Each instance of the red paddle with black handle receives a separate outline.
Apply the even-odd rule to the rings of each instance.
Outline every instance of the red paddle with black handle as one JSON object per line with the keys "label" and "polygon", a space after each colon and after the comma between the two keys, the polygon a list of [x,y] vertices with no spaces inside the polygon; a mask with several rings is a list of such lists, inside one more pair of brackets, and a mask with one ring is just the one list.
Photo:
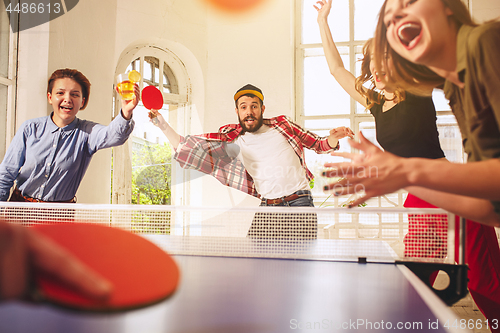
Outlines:
{"label": "red paddle with black handle", "polygon": [[[160,110],[163,106],[163,96],[159,89],[154,86],[146,86],[142,91],[142,101],[145,107],[149,110]],[[150,112],[150,116],[153,122],[156,126],[158,124],[158,120],[156,118],[156,114]]]}

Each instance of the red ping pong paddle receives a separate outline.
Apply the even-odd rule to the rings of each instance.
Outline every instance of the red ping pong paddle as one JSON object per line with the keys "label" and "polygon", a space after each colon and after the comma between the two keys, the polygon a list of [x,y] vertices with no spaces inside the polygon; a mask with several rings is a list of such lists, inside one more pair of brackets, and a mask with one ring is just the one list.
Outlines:
{"label": "red ping pong paddle", "polygon": [[39,225],[32,227],[38,232],[51,239],[69,251],[85,264],[111,283],[113,287],[113,292],[107,300],[98,300],[87,297],[71,287],[60,283],[49,276],[37,273],[34,280],[38,298],[53,304],[77,310],[103,312],[121,311],[139,308],[159,302],[170,296],[176,289],[179,279],[179,270],[174,260],[164,251],[154,244],[140,236],[121,229],[92,224],[76,223],[67,223],[56,225]]}
{"label": "red ping pong paddle", "polygon": [[[158,110],[162,108],[163,106],[163,96],[159,89],[158,89],[154,86],[146,86],[142,91],[142,100],[145,107],[149,110],[154,109],[154,110]],[[157,125],[158,120],[156,119],[156,115],[150,113],[151,117],[152,115],[152,120],[155,125]]]}

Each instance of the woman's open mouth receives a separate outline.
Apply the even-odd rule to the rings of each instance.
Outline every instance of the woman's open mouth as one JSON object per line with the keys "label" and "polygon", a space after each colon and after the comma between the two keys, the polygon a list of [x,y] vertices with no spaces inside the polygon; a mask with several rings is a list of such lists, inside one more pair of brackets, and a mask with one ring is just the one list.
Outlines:
{"label": "woman's open mouth", "polygon": [[410,22],[404,24],[399,27],[398,32],[398,36],[402,44],[408,49],[409,49],[413,48],[420,38],[418,38],[421,34],[422,28],[419,24]]}

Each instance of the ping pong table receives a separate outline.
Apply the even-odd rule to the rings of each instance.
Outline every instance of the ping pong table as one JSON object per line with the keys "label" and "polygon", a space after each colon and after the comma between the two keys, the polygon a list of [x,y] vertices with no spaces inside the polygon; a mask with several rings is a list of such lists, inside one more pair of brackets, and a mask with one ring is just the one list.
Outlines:
{"label": "ping pong table", "polygon": [[[460,319],[413,273],[407,267],[395,263],[396,254],[386,242],[367,239],[265,240],[242,237],[187,236],[144,234],[146,238],[172,254],[181,270],[181,281],[177,291],[167,300],[145,308],[121,313],[101,314],[76,312],[48,305],[17,302],[0,302],[0,332],[17,333],[33,332],[42,333],[79,333],[115,332],[152,333],[176,332],[180,333],[271,332],[313,331],[338,332],[406,331],[411,332],[470,332],[460,326]],[[224,250],[229,246],[233,248],[229,252]]]}
{"label": "ping pong table", "polygon": [[[218,333],[227,332],[281,332],[311,330],[334,332],[406,331],[411,332],[453,332],[459,321],[454,313],[404,265],[381,263],[295,259],[226,257],[181,255],[173,255],[181,270],[181,284],[175,294],[164,302],[142,309],[119,314],[93,314],[79,313],[48,306],[8,302],[0,305],[0,332],[18,333],[33,332],[42,333],[93,332],[118,333],[128,332],[139,333],[190,332]],[[309,245],[318,241],[308,241]]]}

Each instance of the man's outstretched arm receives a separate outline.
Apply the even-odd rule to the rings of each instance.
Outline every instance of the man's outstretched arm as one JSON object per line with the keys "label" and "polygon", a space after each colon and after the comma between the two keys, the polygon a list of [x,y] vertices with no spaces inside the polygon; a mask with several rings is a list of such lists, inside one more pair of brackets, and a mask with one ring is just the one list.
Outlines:
{"label": "man's outstretched arm", "polygon": [[155,125],[159,127],[166,136],[170,143],[176,151],[179,144],[181,141],[181,137],[170,125],[162,116],[158,111],[159,110],[154,110],[152,109],[150,114],[149,115],[151,119],[154,114],[159,122]]}

